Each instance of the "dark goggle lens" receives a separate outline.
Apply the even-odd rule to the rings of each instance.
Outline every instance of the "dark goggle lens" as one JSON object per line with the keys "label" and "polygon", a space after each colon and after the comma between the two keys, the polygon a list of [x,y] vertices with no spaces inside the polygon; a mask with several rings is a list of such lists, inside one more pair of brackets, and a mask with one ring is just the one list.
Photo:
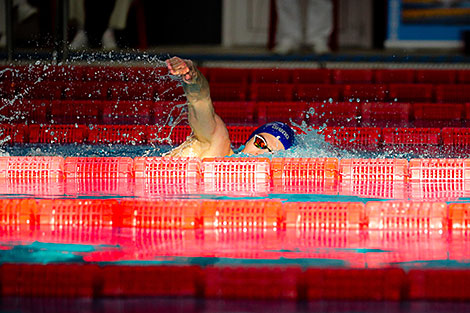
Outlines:
{"label": "dark goggle lens", "polygon": [[255,147],[256,147],[260,149],[268,149],[267,144],[264,138],[260,136],[256,135],[255,135],[254,139],[254,143]]}

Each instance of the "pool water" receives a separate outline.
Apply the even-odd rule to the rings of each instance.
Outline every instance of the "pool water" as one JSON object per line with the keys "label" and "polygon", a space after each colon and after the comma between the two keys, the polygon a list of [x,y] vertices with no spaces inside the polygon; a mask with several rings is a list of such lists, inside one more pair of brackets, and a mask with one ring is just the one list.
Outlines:
{"label": "pool water", "polygon": [[[191,179],[172,169],[162,177],[124,176],[120,178],[81,177],[24,178],[0,177],[0,269],[2,281],[2,309],[29,311],[38,306],[73,311],[79,306],[87,312],[160,309],[193,312],[234,312],[254,310],[296,312],[310,311],[440,311],[468,309],[468,304],[440,303],[429,304],[420,300],[470,299],[467,291],[470,241],[468,234],[470,187],[466,180],[467,165],[451,164],[443,179],[406,181],[402,174],[394,176],[400,164],[388,173],[379,166],[366,167],[357,177],[395,177],[391,179],[347,179],[342,169],[334,168],[334,180],[299,174],[292,179],[275,179],[271,165],[276,158],[333,158],[337,161],[363,159],[401,160],[407,164],[413,159],[453,157],[436,145],[426,153],[392,151],[393,145],[356,151],[325,142],[325,136],[317,134],[326,124],[316,128],[290,121],[305,134],[299,135],[295,149],[259,156],[268,160],[260,167],[264,172],[249,172],[247,164],[226,172],[215,170],[210,174],[218,179],[205,179],[204,169]],[[15,144],[1,146],[0,156],[58,156],[64,158],[158,157],[172,148],[167,145],[91,145],[81,144]],[[341,138],[346,146],[356,141],[355,136]],[[30,89],[5,105],[14,105],[16,100],[34,90]],[[102,112],[92,117],[95,121],[109,117]],[[63,90],[89,96],[88,90]],[[181,115],[169,116],[172,124],[181,119]],[[121,118],[133,119],[136,107],[132,106],[132,113]],[[334,102],[330,100],[318,104],[319,109]],[[319,114],[310,108],[307,115]],[[65,121],[68,112],[59,112]],[[242,161],[247,155],[235,155]],[[115,106],[122,104],[118,96]],[[429,143],[425,139],[419,148]]]}

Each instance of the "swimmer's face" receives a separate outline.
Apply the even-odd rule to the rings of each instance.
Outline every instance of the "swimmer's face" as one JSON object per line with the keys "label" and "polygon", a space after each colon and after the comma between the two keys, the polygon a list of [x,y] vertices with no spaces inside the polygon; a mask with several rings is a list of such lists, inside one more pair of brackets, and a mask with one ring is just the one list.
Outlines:
{"label": "swimmer's face", "polygon": [[241,151],[244,153],[254,155],[258,155],[262,154],[276,151],[285,150],[283,145],[279,139],[268,133],[261,133],[256,135],[252,138],[245,144],[245,148]]}

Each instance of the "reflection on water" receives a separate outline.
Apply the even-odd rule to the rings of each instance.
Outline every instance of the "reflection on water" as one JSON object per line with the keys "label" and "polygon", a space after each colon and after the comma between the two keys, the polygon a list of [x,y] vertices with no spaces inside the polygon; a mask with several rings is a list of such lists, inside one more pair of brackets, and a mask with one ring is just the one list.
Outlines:
{"label": "reflection on water", "polygon": [[37,198],[112,198],[175,199],[202,198],[207,199],[241,199],[264,198],[281,199],[285,201],[340,201],[366,202],[373,199],[386,200],[445,201],[458,201],[467,202],[470,197],[470,183],[450,181],[446,182],[418,183],[388,182],[353,182],[319,181],[311,180],[307,182],[287,185],[280,182],[265,181],[258,183],[250,182],[224,183],[214,184],[209,181],[201,182],[192,178],[183,178],[147,179],[143,178],[129,179],[72,179],[0,179],[0,198],[22,198],[26,197]]}
{"label": "reflection on water", "polygon": [[215,229],[175,229],[169,230],[159,229],[100,227],[39,225],[33,228],[27,225],[0,227],[0,257],[2,262],[43,263],[66,262],[98,262],[127,263],[151,262],[155,264],[206,264],[233,265],[268,264],[330,267],[379,268],[397,265],[405,268],[422,267],[468,266],[469,259],[466,252],[470,247],[470,238],[466,232],[458,231],[390,231],[330,229],[303,230],[299,229],[276,230],[267,228],[229,229],[222,227]]}

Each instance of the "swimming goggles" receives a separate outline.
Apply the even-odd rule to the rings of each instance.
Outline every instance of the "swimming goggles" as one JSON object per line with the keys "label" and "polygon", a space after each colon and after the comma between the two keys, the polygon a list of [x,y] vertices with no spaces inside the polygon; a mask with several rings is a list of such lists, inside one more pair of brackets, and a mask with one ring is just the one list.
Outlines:
{"label": "swimming goggles", "polygon": [[263,150],[266,149],[270,152],[274,152],[268,147],[266,139],[263,136],[256,134],[254,136],[254,143],[253,141],[254,146],[258,148]]}

